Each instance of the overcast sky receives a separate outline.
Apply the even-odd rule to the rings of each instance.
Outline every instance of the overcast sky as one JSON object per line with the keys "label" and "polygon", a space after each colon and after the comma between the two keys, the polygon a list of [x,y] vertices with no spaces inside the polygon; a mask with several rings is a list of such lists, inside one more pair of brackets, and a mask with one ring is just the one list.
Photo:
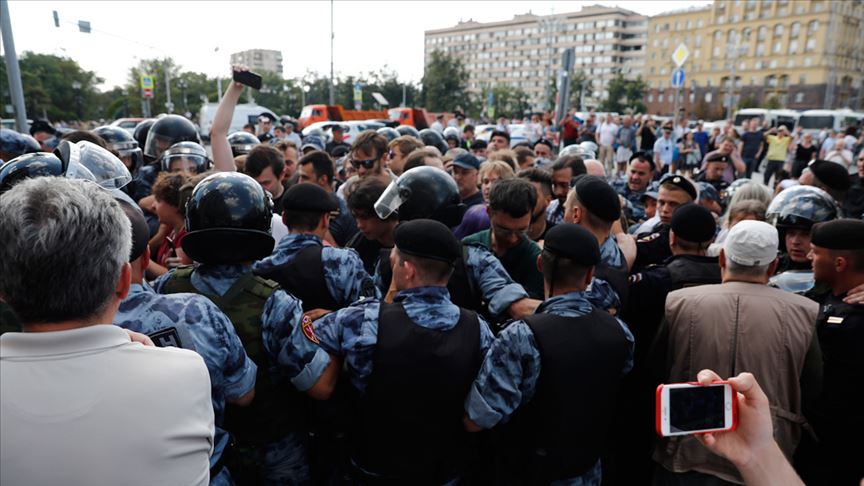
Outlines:
{"label": "overcast sky", "polygon": [[[16,48],[19,53],[27,50],[70,57],[105,80],[104,88],[125,84],[129,68],[143,58],[171,56],[183,69],[210,74],[227,73],[230,53],[253,48],[277,49],[283,52],[285,78],[301,77],[306,71],[330,72],[329,30],[330,26],[330,1],[295,2],[211,1],[53,1],[11,0],[9,4]],[[423,72],[424,31],[450,27],[470,18],[482,22],[507,20],[531,10],[535,14],[575,12],[588,4],[616,5],[647,15],[711,2],[703,1],[496,1],[336,1],[334,5],[334,59],[336,75],[352,75],[377,70],[385,65],[397,71],[401,79],[419,82]],[[88,34],[79,33],[77,20],[90,20],[93,32]],[[54,26],[52,10],[58,10],[61,28]]]}

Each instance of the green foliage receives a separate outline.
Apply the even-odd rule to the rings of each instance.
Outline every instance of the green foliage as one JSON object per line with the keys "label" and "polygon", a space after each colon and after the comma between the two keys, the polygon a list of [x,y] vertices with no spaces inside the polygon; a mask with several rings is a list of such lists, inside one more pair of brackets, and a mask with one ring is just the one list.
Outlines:
{"label": "green foliage", "polygon": [[756,108],[760,107],[758,100],[753,96],[748,96],[750,97],[740,99],[738,105],[738,109]]}
{"label": "green foliage", "polygon": [[767,98],[765,105],[765,109],[779,109],[783,108],[783,107],[779,99],[776,95],[772,95]]}
{"label": "green foliage", "polygon": [[608,96],[601,104],[601,111],[624,113],[629,111],[641,113],[645,112],[646,108],[643,102],[647,89],[647,85],[640,76],[633,80],[626,80],[622,74],[619,74],[607,84]]}
{"label": "green foliage", "polygon": [[584,71],[580,69],[573,74],[571,78],[570,89],[570,105],[577,107],[583,112],[586,107],[581,106],[581,100],[583,93],[586,100],[593,96],[593,86]]}
{"label": "green foliage", "polygon": [[430,61],[426,64],[422,83],[423,87],[422,94],[422,104],[431,112],[453,111],[458,107],[468,106],[471,100],[467,92],[468,75],[459,59],[437,50],[432,52]]}
{"label": "green foliage", "polygon": [[[478,100],[482,104],[482,108],[478,111],[484,114],[490,118],[504,117],[511,118],[520,118],[524,116],[526,112],[530,111],[529,96],[520,88],[515,88],[509,85],[499,84],[492,87],[484,87]],[[493,95],[493,106],[494,110],[490,111],[488,105],[488,97],[490,90]]]}

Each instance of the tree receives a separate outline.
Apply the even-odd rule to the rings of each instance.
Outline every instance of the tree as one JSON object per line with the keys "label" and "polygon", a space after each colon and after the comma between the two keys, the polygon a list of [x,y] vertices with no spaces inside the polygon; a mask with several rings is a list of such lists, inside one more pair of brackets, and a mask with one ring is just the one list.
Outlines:
{"label": "tree", "polygon": [[582,104],[582,99],[590,99],[593,95],[593,86],[591,81],[581,68],[572,75],[570,85],[570,93],[569,97],[571,106],[578,107],[580,111],[585,108]]}
{"label": "tree", "polygon": [[772,95],[767,98],[765,105],[765,109],[781,109],[782,105],[777,95]]}
{"label": "tree", "polygon": [[426,65],[422,83],[422,91],[421,98],[424,107],[433,112],[444,111],[451,111],[458,106],[467,106],[471,100],[467,93],[467,87],[468,75],[459,59],[437,50],[432,52],[430,62]]}
{"label": "tree", "polygon": [[738,109],[755,108],[760,106],[758,101],[755,96],[752,95],[745,98],[740,99],[738,105]]}
{"label": "tree", "polygon": [[633,80],[628,80],[624,78],[623,74],[619,74],[607,84],[608,96],[602,103],[600,108],[604,111],[623,113],[630,109],[634,112],[644,112],[646,108],[643,102],[647,86],[640,76]]}

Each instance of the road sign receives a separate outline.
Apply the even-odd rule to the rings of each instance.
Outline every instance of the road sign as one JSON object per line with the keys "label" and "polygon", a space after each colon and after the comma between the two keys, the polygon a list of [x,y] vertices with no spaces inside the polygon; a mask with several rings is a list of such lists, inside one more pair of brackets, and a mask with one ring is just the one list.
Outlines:
{"label": "road sign", "polygon": [[153,76],[149,74],[142,74],[140,79],[141,89],[146,91],[147,89],[152,90],[154,86]]}
{"label": "road sign", "polygon": [[142,98],[147,99],[151,99],[154,97],[153,90],[151,89],[143,89],[142,92]]}
{"label": "road sign", "polygon": [[672,55],[672,59],[678,67],[682,66],[689,56],[689,50],[684,43],[680,43],[675,50]]}
{"label": "road sign", "polygon": [[680,88],[684,86],[685,73],[683,69],[679,67],[672,72],[671,83],[671,87],[676,88]]}

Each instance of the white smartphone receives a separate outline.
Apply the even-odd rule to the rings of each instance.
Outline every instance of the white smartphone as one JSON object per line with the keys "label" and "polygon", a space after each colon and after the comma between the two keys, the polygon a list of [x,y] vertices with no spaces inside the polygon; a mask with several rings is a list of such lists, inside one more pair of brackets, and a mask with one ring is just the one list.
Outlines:
{"label": "white smartphone", "polygon": [[658,434],[663,437],[733,430],[737,425],[737,395],[727,382],[717,382],[710,385],[703,385],[692,383],[666,384],[658,386],[656,393],[656,429]]}

